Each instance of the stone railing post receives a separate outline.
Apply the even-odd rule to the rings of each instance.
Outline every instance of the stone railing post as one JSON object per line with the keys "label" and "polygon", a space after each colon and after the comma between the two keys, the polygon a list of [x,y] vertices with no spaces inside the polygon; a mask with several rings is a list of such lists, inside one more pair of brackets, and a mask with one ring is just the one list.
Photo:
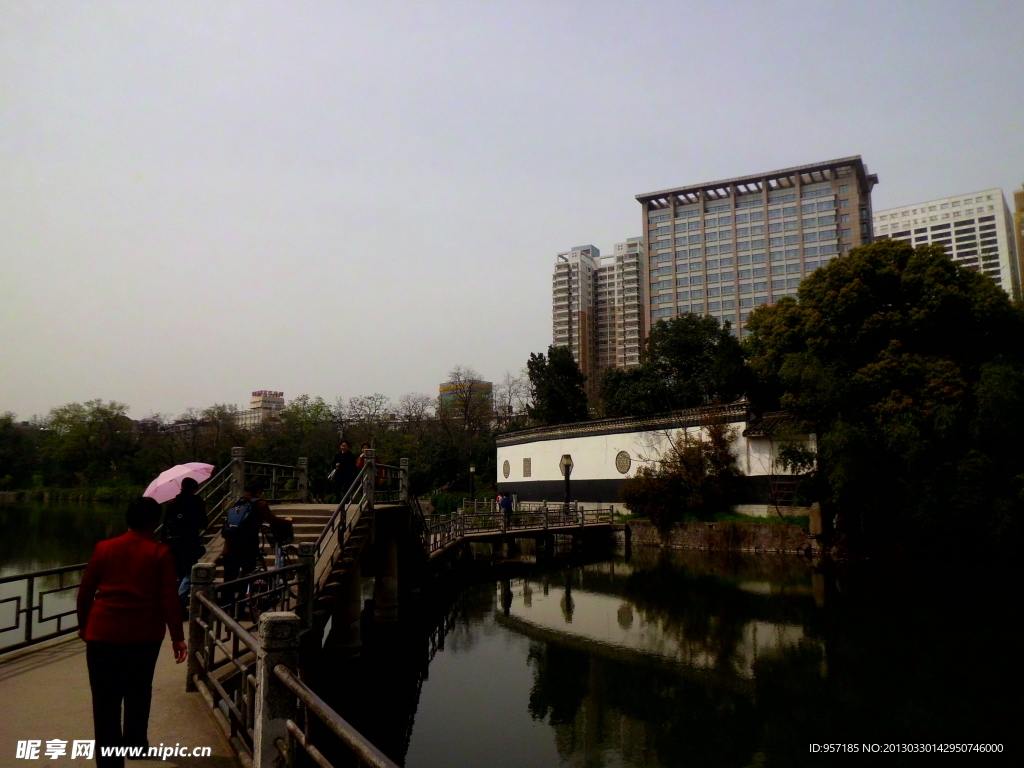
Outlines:
{"label": "stone railing post", "polygon": [[296,717],[296,696],[277,680],[273,670],[279,663],[298,675],[300,632],[300,618],[292,612],[268,612],[260,615],[259,624],[256,675],[256,702],[254,723],[253,768],[277,768],[280,756],[276,743],[278,739],[288,742],[286,722]]}
{"label": "stone railing post", "polygon": [[297,604],[296,611],[302,620],[302,629],[306,630],[313,626],[313,605],[315,585],[315,574],[316,546],[315,542],[301,542],[298,546],[299,551],[297,559],[299,564],[303,565],[302,578],[298,585],[296,602]]}
{"label": "stone railing post", "polygon": [[364,458],[364,469],[363,484],[364,498],[366,502],[366,510],[374,510],[374,495],[376,484],[376,472],[375,451],[372,449],[367,449]]}
{"label": "stone railing post", "polygon": [[308,458],[303,457],[298,459],[298,468],[297,487],[300,503],[308,503],[309,495]]}
{"label": "stone railing post", "polygon": [[410,485],[409,476],[410,460],[407,458],[400,458],[400,484],[399,501],[404,504],[408,504],[410,499]]}
{"label": "stone railing post", "polygon": [[231,450],[231,480],[230,484],[229,497],[232,502],[243,495],[245,483],[245,447],[233,447]]}
{"label": "stone railing post", "polygon": [[542,503],[543,527],[546,531],[549,527],[549,523],[548,508],[547,502],[545,499]]}
{"label": "stone railing post", "polygon": [[[205,631],[199,621],[205,607],[199,600],[199,595],[214,593],[215,565],[211,563],[199,563],[193,564],[191,571],[191,581],[188,630],[187,638],[188,648],[186,691],[193,692],[197,690],[195,678],[200,672],[198,656],[205,646]],[[204,659],[208,664],[210,659]]]}

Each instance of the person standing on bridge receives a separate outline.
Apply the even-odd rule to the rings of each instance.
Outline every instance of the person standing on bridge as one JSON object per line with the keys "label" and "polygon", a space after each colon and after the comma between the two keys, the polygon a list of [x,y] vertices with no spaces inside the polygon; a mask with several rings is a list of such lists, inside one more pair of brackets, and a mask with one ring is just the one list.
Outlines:
{"label": "person standing on bridge", "polygon": [[169,502],[162,531],[163,540],[171,549],[178,581],[178,594],[186,613],[188,605],[191,582],[191,568],[205,552],[200,536],[209,524],[204,500],[197,494],[198,482],[190,477],[185,477],[181,482],[181,489],[178,495]]}
{"label": "person standing on bridge", "polygon": [[350,487],[358,472],[356,456],[351,451],[350,443],[346,440],[341,443],[339,450],[335,455],[332,461],[333,480],[339,503]]}
{"label": "person standing on bridge", "polygon": [[[259,554],[259,538],[262,525],[267,524],[278,527],[283,521],[292,522],[292,518],[279,518],[271,512],[268,503],[259,497],[264,487],[259,478],[254,478],[246,482],[244,496],[236,502],[235,507],[230,511],[222,529],[224,544],[222,551],[223,558],[224,582],[231,581],[254,572]],[[231,516],[236,510],[240,510],[236,519]]]}
{"label": "person standing on bridge", "polygon": [[125,758],[102,756],[99,748],[111,746],[141,747],[148,750],[148,725],[156,660],[166,631],[170,632],[175,661],[182,664],[187,655],[172,552],[168,546],[155,540],[154,533],[161,516],[161,507],[153,498],[139,497],[129,503],[126,518],[129,530],[121,536],[98,543],[82,578],[77,599],[78,634],[87,644],[86,657],[92,694],[97,766],[101,768],[123,768]]}

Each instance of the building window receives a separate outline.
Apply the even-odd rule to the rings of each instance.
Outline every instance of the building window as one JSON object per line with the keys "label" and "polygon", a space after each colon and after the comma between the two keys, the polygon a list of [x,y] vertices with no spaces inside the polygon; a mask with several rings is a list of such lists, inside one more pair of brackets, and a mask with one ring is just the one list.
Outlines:
{"label": "building window", "polygon": [[849,200],[847,199],[841,199],[840,202],[840,208],[848,208],[849,206]]}

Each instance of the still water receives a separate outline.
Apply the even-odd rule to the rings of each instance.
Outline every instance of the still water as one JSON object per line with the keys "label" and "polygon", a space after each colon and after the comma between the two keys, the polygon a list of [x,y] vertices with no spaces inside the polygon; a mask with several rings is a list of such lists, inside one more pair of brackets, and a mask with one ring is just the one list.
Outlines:
{"label": "still water", "polygon": [[97,542],[123,533],[127,529],[124,518],[125,504],[20,502],[16,503],[0,503],[0,577],[36,570],[87,562]]}
{"label": "still water", "polygon": [[[459,573],[426,590],[398,627],[376,627],[368,604],[362,657],[352,662],[328,656],[312,682],[324,698],[389,755],[410,768],[441,766],[773,766],[842,764],[932,765],[938,756],[825,757],[809,752],[811,742],[980,742],[1006,744],[1003,755],[943,756],[963,764],[1003,764],[1017,751],[1023,684],[1019,630],[1023,624],[1018,575],[1012,568],[983,570],[952,560],[941,568],[884,569],[870,564],[824,569],[801,557],[688,551],[666,552],[636,548],[629,552],[567,553],[544,564],[528,556],[497,562],[482,552]],[[86,561],[96,542],[124,531],[123,506],[99,504],[0,504],[0,571],[3,575]]]}
{"label": "still water", "polygon": [[[822,573],[803,557],[636,550],[594,561],[564,559],[545,566],[520,562],[477,567],[474,586],[454,589],[401,628],[383,632],[366,621],[364,657],[352,663],[330,658],[316,680],[320,693],[394,759],[408,766],[731,766],[822,765],[823,755],[810,754],[810,742],[947,742],[957,740],[1001,742],[1013,752],[1021,713],[1019,644],[1020,608],[998,576],[954,571],[882,573],[868,567]],[[886,760],[886,764],[927,765],[929,757],[909,755]],[[1001,763],[1009,754],[979,756]]]}

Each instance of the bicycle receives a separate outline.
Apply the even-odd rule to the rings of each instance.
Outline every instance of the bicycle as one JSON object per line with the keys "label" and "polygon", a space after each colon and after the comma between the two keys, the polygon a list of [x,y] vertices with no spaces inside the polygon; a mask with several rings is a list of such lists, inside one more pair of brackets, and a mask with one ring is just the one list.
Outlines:
{"label": "bicycle", "polygon": [[258,624],[259,616],[268,610],[288,609],[293,601],[298,598],[298,586],[287,581],[288,577],[272,574],[267,565],[268,547],[272,546],[274,550],[274,571],[296,563],[298,550],[293,544],[280,545],[275,542],[273,533],[269,526],[263,525],[260,531],[261,543],[253,575],[266,574],[250,580],[246,596],[247,608],[254,626]]}

